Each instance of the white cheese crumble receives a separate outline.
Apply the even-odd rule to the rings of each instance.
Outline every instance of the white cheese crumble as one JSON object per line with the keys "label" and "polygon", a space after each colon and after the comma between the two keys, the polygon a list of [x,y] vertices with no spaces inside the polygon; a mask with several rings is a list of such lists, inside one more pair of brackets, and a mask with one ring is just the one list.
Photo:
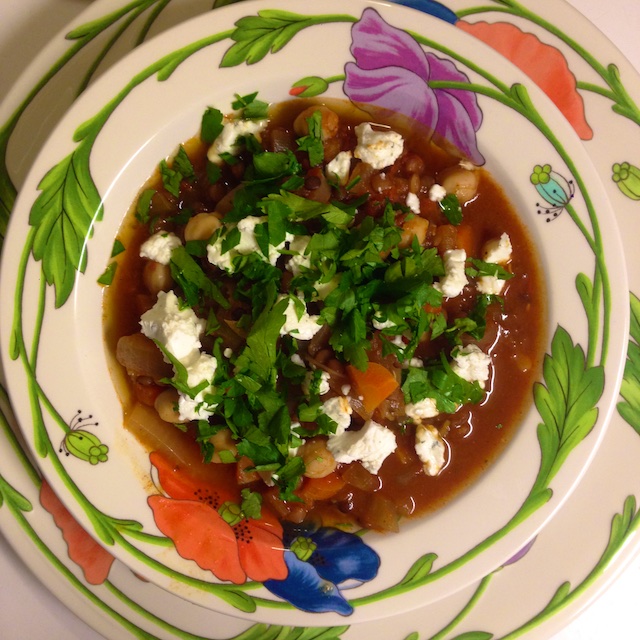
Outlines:
{"label": "white cheese crumble", "polygon": [[369,164],[376,170],[380,170],[392,165],[399,158],[403,151],[404,141],[400,134],[391,130],[376,131],[372,128],[370,123],[362,123],[355,127],[355,131],[357,136],[357,145],[354,151],[354,156]]}
{"label": "white cheese crumble", "polygon": [[411,359],[407,360],[406,360],[402,363],[402,367],[405,368],[413,367],[416,368],[424,368],[424,361],[421,359],[417,357],[412,357]]}
{"label": "white cheese crumble", "polygon": [[304,236],[295,236],[289,244],[288,249],[293,252],[296,252],[289,260],[286,265],[286,269],[291,272],[295,277],[301,274],[301,268],[309,269],[311,266],[309,255],[304,255],[311,238],[303,235]]}
{"label": "white cheese crumble", "polygon": [[481,388],[485,389],[485,384],[489,378],[489,368],[491,361],[490,356],[484,353],[477,345],[470,344],[457,350],[453,357],[451,368],[460,377],[470,382],[478,382]]}
{"label": "white cheese crumble", "polygon": [[305,364],[303,360],[299,354],[295,353],[291,356],[290,361],[294,364],[305,368]]}
{"label": "white cheese crumble", "polygon": [[334,438],[344,433],[349,427],[351,423],[351,417],[353,410],[350,404],[348,397],[342,396],[336,396],[325,401],[322,405],[322,412],[337,423],[336,433],[329,437]]}
{"label": "white cheese crumble", "polygon": [[325,167],[325,173],[328,180],[338,180],[339,184],[344,185],[346,184],[350,174],[350,170],[352,155],[351,151],[341,151]]}
{"label": "white cheese crumble", "polygon": [[487,262],[498,264],[505,264],[511,259],[512,253],[512,245],[509,237],[507,233],[503,233],[499,238],[495,238],[487,241],[483,247],[483,259]]}
{"label": "white cheese crumble", "polygon": [[[207,246],[207,255],[209,262],[221,269],[233,274],[233,267],[232,262],[235,257],[241,255],[249,255],[255,253],[264,260],[275,266],[280,254],[280,249],[284,248],[286,242],[290,237],[277,246],[269,245],[269,255],[265,257],[258,243],[255,234],[255,229],[257,225],[267,222],[267,216],[247,216],[238,222],[236,226],[240,234],[240,240],[238,244],[228,251],[222,253],[222,246],[225,238],[221,236]],[[230,229],[235,225],[229,225]]]}
{"label": "white cheese crumble", "polygon": [[406,199],[406,206],[416,215],[420,214],[421,209],[420,208],[420,202],[418,197],[415,193],[409,192]]}
{"label": "white cheese crumble", "polygon": [[423,419],[431,418],[436,416],[440,413],[437,408],[435,399],[427,397],[415,403],[410,403],[406,405],[405,410],[406,415],[418,422]]}
{"label": "white cheese crumble", "polygon": [[[192,398],[187,393],[179,392],[178,409],[181,420],[193,420],[206,419],[213,414],[213,410],[216,405],[210,406],[205,403],[205,396],[213,392],[213,387],[209,384]],[[186,366],[187,374],[187,383],[190,388],[194,389],[204,382],[212,382],[217,366],[217,362],[216,358],[201,351],[196,360]]]}
{"label": "white cheese crumble", "polygon": [[383,321],[379,318],[374,316],[372,319],[372,323],[373,327],[377,330],[382,330],[388,328],[395,327],[396,325],[394,322],[388,319]]}
{"label": "white cheese crumble", "polygon": [[[511,259],[512,253],[512,245],[509,237],[507,233],[503,233],[499,238],[495,238],[487,241],[483,247],[482,255],[485,262],[496,264],[506,264]],[[505,280],[500,279],[495,276],[480,276],[477,282],[477,288],[480,293],[487,294],[499,295],[502,291],[505,285]]]}
{"label": "white cheese crumble", "polygon": [[173,249],[182,245],[180,238],[171,232],[160,231],[149,237],[140,247],[140,257],[147,258],[163,265],[168,265],[170,261]]}
{"label": "white cheese crumble", "polygon": [[264,130],[269,120],[240,120],[227,120],[224,124],[223,129],[210,147],[207,153],[207,157],[210,162],[217,164],[222,162],[221,155],[225,153],[233,155],[237,155],[240,150],[237,144],[238,138],[247,135],[255,135]]}
{"label": "white cheese crumble", "polygon": [[446,189],[442,186],[438,184],[434,184],[429,190],[428,195],[429,199],[434,202],[438,202],[442,201],[447,194]]}
{"label": "white cheese crumble", "polygon": [[462,159],[459,163],[459,166],[464,169],[471,171],[476,170],[478,167],[470,161],[466,159]]}
{"label": "white cheese crumble", "polygon": [[[330,376],[329,372],[323,371],[317,373],[314,371],[307,371],[305,378],[302,383],[302,389],[306,396],[310,396],[312,388],[316,385],[317,393],[320,396],[324,395],[330,391],[330,386],[329,382]],[[318,377],[317,382],[315,381],[317,375]]]}
{"label": "white cheese crumble", "polygon": [[158,341],[176,359],[184,363],[197,356],[201,344],[200,338],[205,328],[205,321],[198,318],[191,308],[179,309],[177,296],[171,291],[167,292],[159,291],[155,305],[141,316],[140,323],[142,333],[149,338]]}
{"label": "white cheese crumble", "polygon": [[338,463],[348,463],[358,460],[371,474],[377,474],[386,458],[397,449],[396,435],[388,428],[372,420],[368,420],[360,431],[348,431],[336,436],[329,436],[327,443],[327,447]]}
{"label": "white cheese crumble", "polygon": [[[280,335],[290,335],[301,340],[310,340],[323,326],[318,322],[320,317],[317,315],[311,315],[307,313],[304,301],[300,302],[304,306],[304,310],[298,318],[298,311],[299,305],[293,298],[289,297],[289,303],[285,311],[285,322],[280,331]],[[284,296],[279,298],[283,299]]]}
{"label": "white cheese crumble", "polygon": [[443,258],[445,275],[439,282],[434,284],[434,287],[440,290],[444,296],[449,298],[457,296],[461,294],[468,281],[465,271],[466,251],[462,248],[445,251]]}
{"label": "white cheese crumble", "polygon": [[431,425],[425,425],[421,424],[416,427],[415,442],[415,449],[418,456],[423,463],[424,470],[428,475],[433,476],[437,475],[444,465],[445,459],[445,444],[437,429]]}

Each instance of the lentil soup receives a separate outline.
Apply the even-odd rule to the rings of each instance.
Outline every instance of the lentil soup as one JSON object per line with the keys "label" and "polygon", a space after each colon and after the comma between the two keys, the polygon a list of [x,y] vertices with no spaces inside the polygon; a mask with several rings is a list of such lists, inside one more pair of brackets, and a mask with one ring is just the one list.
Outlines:
{"label": "lentil soup", "polygon": [[115,277],[103,296],[105,338],[124,412],[124,423],[147,447],[190,469],[191,475],[223,484],[238,498],[250,495],[281,519],[294,522],[312,521],[349,530],[396,531],[402,518],[419,516],[439,507],[476,479],[506,446],[531,403],[533,383],[540,366],[545,328],[544,284],[536,252],[520,218],[490,173],[425,140],[414,124],[362,111],[345,102],[293,101],[269,107],[251,95],[240,99],[229,117],[212,108],[203,115],[201,135],[183,144],[143,187],[118,235],[123,247]]}

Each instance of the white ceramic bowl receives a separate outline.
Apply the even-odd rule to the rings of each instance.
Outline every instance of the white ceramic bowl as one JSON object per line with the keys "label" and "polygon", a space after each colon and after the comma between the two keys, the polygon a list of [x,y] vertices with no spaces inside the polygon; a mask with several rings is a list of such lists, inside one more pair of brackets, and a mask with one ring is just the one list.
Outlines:
{"label": "white ceramic bowl", "polygon": [[[97,281],[109,263],[114,237],[137,191],[161,158],[197,132],[202,111],[210,104],[225,110],[235,95],[259,91],[262,99],[273,103],[289,98],[292,86],[306,76],[330,79],[324,95],[344,98],[341,74],[352,57],[352,26],[373,12],[407,47],[408,38],[466,73],[483,112],[476,143],[489,168],[522,216],[540,252],[548,290],[548,355],[532,409],[500,459],[470,488],[431,517],[405,523],[397,535],[366,534],[363,541],[379,555],[382,563],[375,578],[359,585],[336,584],[337,597],[354,606],[349,623],[382,617],[432,603],[476,582],[515,556],[560,508],[595,455],[617,396],[625,355],[628,318],[626,273],[615,221],[596,174],[574,131],[541,91],[518,69],[451,23],[447,12],[437,17],[381,2],[325,0],[320,13],[301,0],[260,0],[227,7],[178,26],[136,50],[106,74],[77,101],[52,134],[35,163],[16,204],[4,249],[1,286],[2,355],[11,397],[25,437],[45,477],[80,523],[133,571],[188,600],[231,615],[280,624],[310,626],[340,625],[346,612],[331,607],[309,614],[283,601],[258,584],[230,585],[180,556],[156,526],[146,498],[157,491],[151,480],[148,453],[123,431],[121,406],[111,381],[102,339],[102,290]],[[92,465],[84,454],[64,456],[81,431],[98,456],[108,448],[108,461]],[[244,31],[248,50],[233,42],[237,21],[248,17],[264,31]],[[533,185],[534,166],[550,165],[550,183]],[[559,215],[550,223],[541,206]],[[550,185],[566,189],[551,196]],[[255,55],[249,66],[243,56]],[[411,33],[398,36],[395,28]]]}

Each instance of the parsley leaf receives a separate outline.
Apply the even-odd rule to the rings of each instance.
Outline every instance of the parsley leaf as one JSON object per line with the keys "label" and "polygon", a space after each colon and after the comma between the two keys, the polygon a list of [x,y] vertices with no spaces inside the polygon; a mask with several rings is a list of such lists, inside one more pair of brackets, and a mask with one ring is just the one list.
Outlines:
{"label": "parsley leaf", "polygon": [[201,139],[206,143],[211,144],[219,136],[223,129],[223,113],[217,109],[212,107],[208,107],[203,114],[201,122]]}
{"label": "parsley leaf", "polygon": [[439,207],[449,222],[453,225],[459,225],[463,220],[462,208],[456,194],[447,194],[439,203]]}
{"label": "parsley leaf", "polygon": [[309,162],[312,167],[320,164],[324,159],[324,147],[322,141],[322,115],[320,111],[314,111],[312,115],[306,120],[308,126],[309,134],[298,139],[297,141],[298,149],[308,152]]}
{"label": "parsley leaf", "polygon": [[172,277],[183,290],[188,306],[195,307],[200,301],[202,296],[214,299],[223,308],[229,308],[229,303],[212,280],[208,278],[196,260],[190,255],[184,246],[174,248],[171,254],[170,266]]}

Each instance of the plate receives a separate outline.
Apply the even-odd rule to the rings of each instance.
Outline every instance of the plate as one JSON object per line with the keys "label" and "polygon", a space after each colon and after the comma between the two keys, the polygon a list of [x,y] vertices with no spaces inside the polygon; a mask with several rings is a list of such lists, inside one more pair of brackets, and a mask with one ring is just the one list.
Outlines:
{"label": "plate", "polygon": [[[537,542],[536,545],[538,544]],[[534,547],[535,549],[535,546]]]}
{"label": "plate", "polygon": [[[182,24],[133,51],[76,101],[42,148],[15,205],[2,263],[1,296],[15,291],[15,304],[2,307],[2,350],[10,397],[21,425],[34,424],[22,432],[48,483],[83,527],[136,573],[185,599],[220,612],[262,622],[308,626],[337,624],[347,614],[356,624],[433,603],[481,579],[521,551],[568,497],[596,452],[617,398],[626,349],[627,317],[625,264],[614,218],[597,175],[574,130],[532,81],[472,36],[439,18],[398,6],[352,0],[348,14],[340,3],[325,2],[321,15],[292,0],[238,4]],[[535,405],[502,456],[479,481],[435,515],[405,524],[399,536],[368,534],[362,538],[328,529],[313,538],[319,549],[300,570],[315,572],[318,558],[329,558],[345,543],[364,560],[374,553],[381,559],[377,574],[338,571],[330,582],[320,568],[318,594],[331,587],[332,597],[316,601],[298,598],[297,581],[311,579],[291,567],[283,587],[277,587],[236,577],[234,583],[217,580],[204,556],[184,556],[177,531],[173,540],[164,536],[147,500],[158,492],[146,452],[125,436],[118,422],[121,407],[109,379],[109,360],[101,353],[102,281],[124,213],[158,160],[194,133],[207,106],[231,105],[235,96],[258,92],[267,103],[277,103],[304,89],[302,96],[345,97],[348,82],[326,81],[374,52],[381,42],[399,47],[398,57],[379,70],[387,79],[410,54],[422,59],[440,88],[433,91],[434,110],[465,82],[471,93],[460,104],[477,99],[476,111],[455,111],[456,127],[442,105],[435,130],[464,131],[456,141],[476,164],[485,164],[515,204],[540,251],[546,279],[549,336],[542,376],[536,384]],[[189,531],[190,540],[213,535],[213,510],[208,527]],[[418,89],[426,79],[406,62]],[[319,61],[316,53],[328,39],[334,46]],[[380,103],[398,102],[390,89]],[[464,129],[458,122],[467,118],[475,131]],[[508,131],[523,143],[516,145],[504,135]],[[288,602],[272,594],[292,593]]]}

